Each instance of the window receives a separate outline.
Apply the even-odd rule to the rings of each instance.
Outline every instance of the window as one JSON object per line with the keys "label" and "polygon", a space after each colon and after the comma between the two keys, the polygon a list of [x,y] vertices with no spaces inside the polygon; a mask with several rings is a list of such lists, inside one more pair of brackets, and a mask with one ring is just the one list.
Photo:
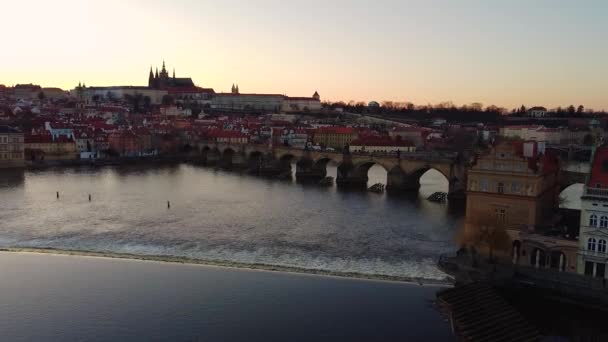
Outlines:
{"label": "window", "polygon": [[589,226],[592,227],[596,227],[597,225],[597,216],[594,214],[593,213],[590,217],[589,222]]}
{"label": "window", "polygon": [[598,246],[598,252],[601,253],[606,253],[607,245],[607,244],[606,240],[602,240],[604,239],[600,240],[599,239]]}
{"label": "window", "polygon": [[513,182],[511,185],[511,192],[515,194],[519,194],[520,192],[521,187],[519,183]]}
{"label": "window", "polygon": [[608,228],[608,216],[601,216],[600,221],[600,228]]}
{"label": "window", "polygon": [[480,190],[486,192],[488,191],[488,181],[486,180],[481,180],[480,183]]}
{"label": "window", "polygon": [[503,194],[504,192],[504,183],[498,183],[497,189],[498,193]]}
{"label": "window", "polygon": [[505,223],[506,221],[506,209],[495,209],[496,218],[498,223]]}
{"label": "window", "polygon": [[594,252],[596,249],[596,239],[594,238],[590,238],[588,241],[588,250]]}

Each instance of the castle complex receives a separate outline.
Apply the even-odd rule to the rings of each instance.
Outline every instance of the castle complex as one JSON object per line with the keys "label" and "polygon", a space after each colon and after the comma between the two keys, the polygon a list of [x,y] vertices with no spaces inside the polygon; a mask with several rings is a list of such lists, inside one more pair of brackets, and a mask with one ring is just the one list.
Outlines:
{"label": "castle complex", "polygon": [[148,83],[148,87],[154,89],[186,88],[196,88],[191,78],[176,78],[175,73],[175,69],[173,69],[173,74],[171,78],[166,68],[164,60],[161,68],[160,74],[157,67],[155,74],[151,66],[150,69]]}

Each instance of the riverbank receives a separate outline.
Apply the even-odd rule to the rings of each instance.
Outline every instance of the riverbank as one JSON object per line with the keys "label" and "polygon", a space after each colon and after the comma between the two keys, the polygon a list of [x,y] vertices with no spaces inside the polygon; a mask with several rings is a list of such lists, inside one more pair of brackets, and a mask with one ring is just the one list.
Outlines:
{"label": "riverbank", "polygon": [[378,274],[373,274],[332,271],[285,266],[256,263],[243,263],[228,261],[195,259],[185,257],[153,255],[144,255],[125,253],[73,250],[49,248],[28,248],[13,247],[9,248],[0,248],[0,252],[13,253],[22,253],[45,254],[76,256],[115,259],[121,259],[168,263],[199,265],[238,269],[259,270],[272,272],[302,274],[330,277],[349,278],[417,284],[423,286],[446,287],[450,287],[453,283],[448,276],[443,280],[416,278],[418,277],[391,276]]}
{"label": "riverbank", "polygon": [[102,159],[81,159],[59,160],[26,161],[24,167],[27,169],[40,169],[58,167],[69,167],[90,166],[94,167],[113,166],[127,165],[150,164],[177,164],[181,163],[192,162],[197,159],[197,156],[192,154],[185,154],[181,155],[161,156],[139,157],[122,157]]}

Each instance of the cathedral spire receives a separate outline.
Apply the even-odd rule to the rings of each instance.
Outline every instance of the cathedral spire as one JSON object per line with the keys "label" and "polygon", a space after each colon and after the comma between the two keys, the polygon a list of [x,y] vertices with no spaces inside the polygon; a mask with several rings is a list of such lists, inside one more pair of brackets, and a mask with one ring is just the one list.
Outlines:
{"label": "cathedral spire", "polygon": [[163,60],[162,68],[161,73],[166,73],[165,61]]}
{"label": "cathedral spire", "polygon": [[153,87],[154,81],[154,75],[153,70],[151,65],[149,75],[149,82],[148,86],[151,87]]}

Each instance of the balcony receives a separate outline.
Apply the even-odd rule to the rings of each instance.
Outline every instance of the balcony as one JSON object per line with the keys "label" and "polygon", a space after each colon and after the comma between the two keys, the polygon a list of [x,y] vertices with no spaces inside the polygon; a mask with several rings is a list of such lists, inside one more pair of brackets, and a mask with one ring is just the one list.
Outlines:
{"label": "balcony", "polygon": [[584,190],[583,197],[600,197],[608,199],[608,188],[594,188],[586,186],[585,186]]}

